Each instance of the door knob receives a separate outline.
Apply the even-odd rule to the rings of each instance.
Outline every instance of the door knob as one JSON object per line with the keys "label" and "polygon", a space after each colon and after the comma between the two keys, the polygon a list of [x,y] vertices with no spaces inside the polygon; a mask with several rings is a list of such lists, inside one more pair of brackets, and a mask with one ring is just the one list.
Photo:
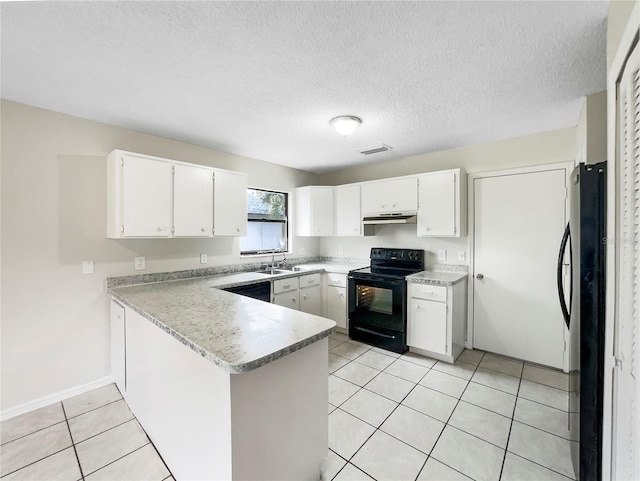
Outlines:
{"label": "door knob", "polygon": [[476,276],[477,279],[482,280],[484,277],[484,275],[480,273],[479,272]]}

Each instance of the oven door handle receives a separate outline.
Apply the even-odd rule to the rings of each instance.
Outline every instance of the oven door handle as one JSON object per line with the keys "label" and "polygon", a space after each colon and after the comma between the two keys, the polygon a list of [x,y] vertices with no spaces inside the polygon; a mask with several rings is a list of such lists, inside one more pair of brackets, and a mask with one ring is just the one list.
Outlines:
{"label": "oven door handle", "polygon": [[372,331],[371,329],[367,329],[366,327],[355,326],[353,327],[356,331],[360,331],[365,332],[369,334],[375,334],[376,336],[385,337],[388,339],[394,339],[397,337],[395,336],[391,336],[388,334],[383,334],[382,332]]}

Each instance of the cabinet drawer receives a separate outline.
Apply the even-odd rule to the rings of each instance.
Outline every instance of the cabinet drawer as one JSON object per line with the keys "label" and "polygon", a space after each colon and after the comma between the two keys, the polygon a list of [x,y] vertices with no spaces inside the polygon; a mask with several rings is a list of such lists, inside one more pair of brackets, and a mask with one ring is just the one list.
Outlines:
{"label": "cabinet drawer", "polygon": [[410,283],[409,293],[410,297],[415,298],[445,302],[447,301],[447,287],[428,284],[414,283]]}
{"label": "cabinet drawer", "polygon": [[281,279],[273,281],[273,294],[276,294],[289,291],[299,289],[299,284],[297,276],[291,278]]}
{"label": "cabinet drawer", "polygon": [[304,275],[299,277],[299,288],[303,288],[320,284],[320,273],[314,273],[316,274],[312,274]]}
{"label": "cabinet drawer", "polygon": [[345,274],[335,273],[327,273],[327,285],[332,286],[343,287],[347,287],[347,277]]}

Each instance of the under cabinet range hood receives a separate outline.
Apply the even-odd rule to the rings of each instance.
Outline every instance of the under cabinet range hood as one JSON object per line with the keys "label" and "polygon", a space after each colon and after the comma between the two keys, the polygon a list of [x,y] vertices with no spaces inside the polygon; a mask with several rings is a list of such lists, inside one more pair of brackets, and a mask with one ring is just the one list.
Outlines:
{"label": "under cabinet range hood", "polygon": [[363,216],[363,225],[369,225],[394,224],[417,224],[417,212],[399,212],[397,213],[390,213],[370,214]]}

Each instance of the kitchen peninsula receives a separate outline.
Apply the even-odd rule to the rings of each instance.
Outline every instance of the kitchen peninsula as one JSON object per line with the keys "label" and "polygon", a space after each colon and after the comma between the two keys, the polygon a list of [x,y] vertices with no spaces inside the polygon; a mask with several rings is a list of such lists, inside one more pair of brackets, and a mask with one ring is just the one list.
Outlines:
{"label": "kitchen peninsula", "polygon": [[[327,338],[336,327],[331,320],[223,291],[220,278],[205,277],[112,288],[112,370],[122,394],[177,479],[219,479],[232,480],[259,479],[298,480],[319,478],[321,460],[326,456],[328,443],[327,409],[328,397],[327,374],[328,353]],[[259,274],[247,273],[225,276],[240,284]]]}

